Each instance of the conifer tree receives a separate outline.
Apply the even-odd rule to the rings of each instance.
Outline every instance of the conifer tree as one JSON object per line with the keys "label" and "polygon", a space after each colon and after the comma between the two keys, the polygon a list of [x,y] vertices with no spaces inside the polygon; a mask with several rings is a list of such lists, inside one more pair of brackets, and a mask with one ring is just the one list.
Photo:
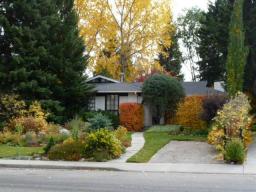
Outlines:
{"label": "conifer tree", "polygon": [[168,47],[162,46],[163,51],[159,54],[158,59],[159,62],[162,67],[168,72],[174,76],[179,78],[180,79],[184,78],[183,77],[182,73],[181,75],[181,71],[182,65],[181,67],[182,61],[182,53],[181,53],[178,41],[178,35],[175,29],[170,35],[171,36],[172,42],[170,46]]}
{"label": "conifer tree", "polygon": [[54,114],[53,120],[63,120],[61,116],[67,118],[72,117],[75,113],[80,111],[86,106],[88,93],[90,92],[90,88],[85,82],[86,78],[83,74],[87,63],[84,53],[84,44],[79,35],[77,24],[77,17],[73,7],[73,0],[38,0],[34,1],[22,0],[2,0],[0,9],[1,13],[0,21],[1,37],[5,41],[1,41],[0,80],[0,88],[1,92],[14,93],[21,95],[23,99],[29,102],[35,100],[39,100],[45,108]]}
{"label": "conifer tree", "polygon": [[234,4],[233,10],[231,18],[229,34],[229,40],[228,53],[226,66],[227,74],[227,89],[229,96],[234,96],[238,91],[242,91],[243,90],[244,76],[244,70],[247,59],[248,52],[248,48],[245,44],[245,36],[243,20],[243,6],[244,0],[236,0]]}

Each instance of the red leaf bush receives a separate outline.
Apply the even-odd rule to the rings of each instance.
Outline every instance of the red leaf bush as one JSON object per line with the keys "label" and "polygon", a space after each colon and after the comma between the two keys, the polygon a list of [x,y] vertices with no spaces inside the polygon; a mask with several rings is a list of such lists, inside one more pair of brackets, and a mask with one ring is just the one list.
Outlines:
{"label": "red leaf bush", "polygon": [[144,126],[144,110],[142,105],[141,104],[133,103],[124,103],[120,105],[120,124],[125,127],[126,127],[128,131],[142,131],[142,130]]}

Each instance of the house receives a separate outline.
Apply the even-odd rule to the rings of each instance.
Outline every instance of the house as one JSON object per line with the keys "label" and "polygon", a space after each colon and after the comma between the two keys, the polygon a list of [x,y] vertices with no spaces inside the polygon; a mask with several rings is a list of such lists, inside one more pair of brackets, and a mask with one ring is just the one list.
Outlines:
{"label": "house", "polygon": [[[118,114],[119,109],[119,105],[123,103],[137,103],[142,104],[143,100],[142,93],[142,89],[143,83],[124,83],[107,77],[100,75],[87,79],[87,83],[94,84],[96,93],[94,97],[90,101],[89,106],[90,110],[104,110],[112,112]],[[200,82],[181,82],[187,96],[200,95],[204,96],[205,95],[210,95],[222,93],[214,88],[208,88],[205,80]],[[143,103],[144,109],[144,124],[146,127],[152,125],[152,115],[151,108],[147,104]]]}

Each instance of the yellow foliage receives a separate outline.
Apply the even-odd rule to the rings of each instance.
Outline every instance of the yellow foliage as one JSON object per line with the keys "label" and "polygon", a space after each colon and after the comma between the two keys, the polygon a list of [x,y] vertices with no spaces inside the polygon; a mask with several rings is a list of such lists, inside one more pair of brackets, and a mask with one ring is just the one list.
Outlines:
{"label": "yellow foliage", "polygon": [[191,128],[195,130],[198,130],[207,128],[206,122],[202,121],[201,119],[201,115],[203,110],[202,106],[203,98],[205,97],[197,96],[188,96],[179,104],[175,117],[171,119],[170,120],[168,123],[176,124]]}
{"label": "yellow foliage", "polygon": [[226,142],[234,138],[240,138],[243,142],[246,149],[252,141],[251,124],[252,119],[250,115],[251,106],[248,99],[246,95],[242,93],[238,93],[237,95],[224,105],[223,109],[219,111],[214,119],[214,123],[211,131],[208,136],[208,143],[215,145],[216,149],[220,151],[223,155],[225,144]]}
{"label": "yellow foliage", "polygon": [[80,19],[79,26],[80,30],[80,34],[83,38],[87,48],[87,51],[90,56],[90,70],[98,72],[102,69],[107,70],[112,77],[119,79],[121,72],[124,72],[127,78],[131,81],[135,78],[137,68],[141,69],[145,67],[147,71],[155,61],[155,56],[161,51],[160,44],[167,47],[171,44],[170,33],[174,30],[174,26],[172,23],[172,17],[169,0],[125,0],[75,0],[75,6]]}
{"label": "yellow foliage", "polygon": [[29,115],[34,117],[37,118],[46,119],[48,115],[48,114],[44,112],[42,108],[40,103],[38,101],[34,101],[29,107],[28,113]]}

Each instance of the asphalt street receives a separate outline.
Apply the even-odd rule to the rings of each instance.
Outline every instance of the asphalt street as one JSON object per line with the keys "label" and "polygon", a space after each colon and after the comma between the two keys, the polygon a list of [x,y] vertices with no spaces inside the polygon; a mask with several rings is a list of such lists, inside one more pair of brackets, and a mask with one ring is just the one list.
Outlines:
{"label": "asphalt street", "polygon": [[256,175],[211,174],[199,174],[177,173],[168,173],[138,172],[122,172],[89,170],[49,170],[27,169],[18,169],[0,168],[0,192],[79,192],[216,192],[256,192]]}

